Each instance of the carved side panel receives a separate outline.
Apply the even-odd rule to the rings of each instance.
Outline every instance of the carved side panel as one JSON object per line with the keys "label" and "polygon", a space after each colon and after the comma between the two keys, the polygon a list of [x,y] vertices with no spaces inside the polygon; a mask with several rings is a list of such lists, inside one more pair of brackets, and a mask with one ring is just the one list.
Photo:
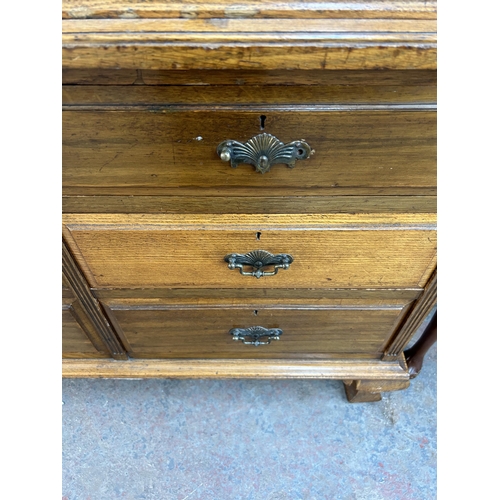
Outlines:
{"label": "carved side panel", "polygon": [[63,295],[62,313],[62,354],[63,358],[74,358],[78,359],[91,358],[111,358],[109,350],[100,337],[94,326],[83,309],[79,300],[75,298],[70,289],[63,290],[64,295],[71,295],[71,299]]}
{"label": "carved side panel", "polygon": [[100,352],[104,348],[109,351],[110,355],[116,359],[128,359],[126,353],[118,340],[103,311],[97,300],[92,294],[89,287],[80,271],[76,265],[67,247],[63,241],[62,254],[63,274],[67,284],[77,300],[71,304],[72,314],[80,325],[86,326],[84,330],[95,348]]}
{"label": "carved side panel", "polygon": [[421,297],[416,301],[414,306],[407,319],[403,324],[385,351],[383,360],[392,359],[401,354],[413,336],[433,309],[437,302],[437,269],[431,277],[427,284]]}

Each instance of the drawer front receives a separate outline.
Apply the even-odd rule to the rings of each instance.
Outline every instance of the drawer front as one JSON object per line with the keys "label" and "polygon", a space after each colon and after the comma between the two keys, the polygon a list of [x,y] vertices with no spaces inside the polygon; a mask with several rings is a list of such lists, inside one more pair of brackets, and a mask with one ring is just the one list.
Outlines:
{"label": "drawer front", "polygon": [[[286,111],[202,110],[157,109],[117,111],[71,110],[63,112],[63,193],[68,195],[91,194],[167,194],[169,189],[176,195],[197,193],[201,195],[238,194],[233,190],[259,189],[258,195],[288,195],[304,193],[311,195],[316,188],[323,194],[357,193],[366,194],[409,194],[427,194],[436,187],[436,113],[424,108],[411,110],[336,110],[322,111],[310,106],[302,106],[308,111],[297,111],[301,106],[290,106]],[[246,142],[263,132],[276,136],[283,144],[304,139],[315,152],[309,159],[297,160],[293,169],[283,164],[275,164],[262,176],[251,164],[241,164],[235,168],[220,159],[216,151],[219,144],[227,140]]]}
{"label": "drawer front", "polygon": [[[78,215],[64,214],[66,239],[88,280],[96,288],[116,287],[247,288],[375,288],[423,286],[435,266],[436,252],[435,214],[330,215],[275,215],[271,216],[247,215],[229,216],[219,215],[193,216],[133,215]],[[231,254],[244,255],[255,250],[264,250],[273,254],[289,254],[293,260],[288,269],[278,269],[277,275],[260,277],[242,275],[237,268],[230,270],[224,258]],[[252,273],[257,268],[245,264],[241,270]],[[262,269],[272,272],[275,268],[271,265]]]}
{"label": "drawer front", "polygon": [[[408,307],[405,303],[382,304],[341,301],[323,301],[313,307],[305,301],[292,303],[281,300],[266,303],[261,301],[224,301],[214,304],[187,303],[175,304],[160,301],[150,302],[132,299],[124,302],[111,301],[106,304],[107,312],[130,356],[140,358],[337,358],[361,357],[368,358],[379,358]],[[279,341],[272,338],[279,334]]]}

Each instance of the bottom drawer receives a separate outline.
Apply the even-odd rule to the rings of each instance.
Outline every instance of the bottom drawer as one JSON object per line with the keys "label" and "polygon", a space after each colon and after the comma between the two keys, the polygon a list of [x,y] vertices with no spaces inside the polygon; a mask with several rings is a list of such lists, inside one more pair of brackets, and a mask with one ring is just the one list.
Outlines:
{"label": "bottom drawer", "polygon": [[[390,300],[383,304],[375,300],[320,299],[311,303],[304,300],[273,300],[272,304],[265,300],[246,301],[240,300],[186,300],[179,302],[166,299],[124,299],[104,301],[107,312],[130,356],[137,358],[261,358],[316,358],[320,359],[343,358],[379,358],[405,315],[411,301],[405,300]],[[271,332],[258,329],[246,330],[252,327],[261,327]]]}

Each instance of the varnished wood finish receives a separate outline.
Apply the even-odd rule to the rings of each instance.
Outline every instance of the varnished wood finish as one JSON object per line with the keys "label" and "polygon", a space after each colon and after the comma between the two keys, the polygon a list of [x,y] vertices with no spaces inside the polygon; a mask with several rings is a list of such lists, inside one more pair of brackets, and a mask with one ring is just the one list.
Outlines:
{"label": "varnished wood finish", "polygon": [[133,195],[123,196],[64,196],[62,201],[63,213],[130,213],[190,213],[241,214],[245,213],[264,214],[343,213],[435,213],[437,206],[436,196],[355,196],[333,194],[332,196],[164,196]]}
{"label": "varnished wood finish", "polygon": [[62,273],[62,297],[65,298],[74,298],[74,296],[70,289],[70,285],[64,273]]}
{"label": "varnished wood finish", "polygon": [[[62,313],[62,354],[63,358],[110,358],[111,354],[100,338],[93,325],[86,315],[85,311],[78,300],[74,297],[70,298],[63,298]],[[72,291],[68,290],[69,294]]]}
{"label": "varnished wood finish", "polygon": [[108,361],[94,360],[63,360],[63,376],[70,378],[94,377],[99,378],[212,378],[228,378],[232,377],[245,378],[299,378],[347,380],[362,376],[364,381],[373,379],[404,382],[408,380],[408,374],[403,358],[392,362],[382,362],[378,360],[343,359],[333,360],[297,360],[289,359],[283,360],[277,359],[271,360],[245,359],[201,360],[130,360],[123,362],[112,360]]}
{"label": "varnished wood finish", "polygon": [[265,175],[257,173],[252,165],[241,165],[233,169],[216,155],[217,145],[228,138],[244,142],[262,132],[260,128],[262,109],[253,111],[215,110],[184,111],[173,109],[152,109],[148,111],[67,111],[63,113],[63,194],[97,194],[104,188],[112,190],[110,194],[120,194],[120,188],[132,189],[131,194],[142,194],[134,188],[181,188],[190,190],[191,195],[203,195],[206,188],[216,189],[219,194],[231,195],[234,188],[253,189],[253,195],[259,195],[259,188],[281,190],[282,195],[296,195],[298,190],[321,189],[323,195],[343,194],[342,189],[349,189],[349,194],[379,194],[379,189],[388,188],[396,195],[411,187],[416,195],[427,195],[426,189],[436,187],[436,117],[434,112],[423,110],[366,111],[352,110],[319,111],[312,108],[308,111],[300,111],[295,107],[283,112],[266,111],[265,132],[275,135],[283,142],[305,139],[315,151],[310,159],[297,162],[296,168],[291,169],[282,164],[276,165]]}
{"label": "varnished wood finish", "polygon": [[399,356],[422,324],[437,304],[437,269],[427,282],[423,293],[415,303],[411,311],[385,352],[384,357],[386,359]]}
{"label": "varnished wood finish", "polygon": [[308,18],[353,18],[368,19],[373,18],[436,19],[437,6],[435,1],[415,0],[381,0],[370,2],[356,0],[346,3],[327,0],[305,1],[288,1],[264,0],[236,3],[232,0],[219,0],[212,2],[197,0],[172,1],[108,0],[62,0],[62,19],[136,18],[179,18],[183,19],[238,18],[268,18],[272,19],[291,18],[295,19]]}
{"label": "varnished wood finish", "polygon": [[[75,263],[69,250],[63,242],[62,249],[62,256],[63,272],[72,291],[81,306],[81,313],[77,316],[85,317],[85,321],[90,327],[86,332],[96,332],[88,335],[93,341],[94,346],[103,345],[113,358],[118,359],[127,359],[127,355],[120,344],[109,324],[98,302],[93,296],[83,276]],[[69,333],[71,338],[74,338],[74,331]],[[70,345],[74,345],[73,341]]]}
{"label": "varnished wood finish", "polygon": [[[299,36],[295,37],[294,43],[280,44],[284,39],[272,39],[257,44],[251,39],[246,47],[237,44],[234,37],[225,44],[215,41],[210,37],[203,37],[197,41],[200,45],[192,45],[188,42],[175,43],[177,32],[168,37],[152,36],[143,44],[140,34],[135,41],[130,43],[128,34],[121,37],[116,35],[82,36],[79,32],[64,37],[63,62],[67,68],[84,68],[93,64],[112,69],[119,67],[149,69],[190,69],[194,68],[211,69],[248,69],[254,67],[261,70],[276,69],[288,70],[293,69],[309,70],[324,69],[334,70],[383,69],[400,69],[405,65],[412,69],[434,69],[437,51],[435,34],[410,34],[395,42],[395,37],[381,33],[378,37],[371,34],[354,36],[345,41],[345,37],[325,37],[325,40],[312,46],[310,53],[304,56],[302,41]],[[202,45],[220,45],[220,49],[211,51]],[[333,43],[330,39],[336,39]]]}
{"label": "varnished wood finish", "polygon": [[[343,86],[350,95],[355,91],[362,95],[367,93],[378,94],[377,86],[386,87],[391,86],[401,89],[406,86],[419,89],[419,95],[436,96],[437,74],[436,70],[362,70],[311,70],[307,71],[289,70],[229,70],[225,71],[211,70],[158,70],[85,68],[80,69],[62,68],[62,85],[97,85],[101,86],[114,85],[134,85],[135,87],[143,85],[158,86],[244,86],[248,85],[264,87],[271,86]],[[411,103],[416,100],[405,91]]]}
{"label": "varnished wood finish", "polygon": [[78,69],[64,68],[62,70],[62,84],[65,85],[71,84],[86,85],[131,85],[137,82],[142,82],[141,70],[130,69],[108,70],[93,68],[82,68]]}
{"label": "varnished wood finish", "polygon": [[173,69],[251,69],[256,70],[297,69],[306,70],[329,69],[349,70],[368,69],[436,69],[436,21],[432,19],[280,19],[281,30],[276,32],[276,20],[260,19],[174,19],[108,19],[104,22],[99,20],[63,20],[63,67],[74,68],[98,67],[104,68]]}
{"label": "varnished wood finish", "polygon": [[[435,41],[436,19],[415,20],[411,19],[310,19],[299,20],[287,18],[279,20],[279,30],[274,19],[212,19],[208,20],[192,19],[163,19],[109,19],[104,22],[98,19],[72,20],[64,20],[62,25],[63,43],[71,38],[65,35],[79,34],[78,41],[87,40],[91,35],[95,41],[123,39],[128,41],[141,40],[146,43],[154,39],[163,41],[171,39],[177,41],[225,43],[230,41],[242,43],[249,42],[280,41],[284,42],[308,40],[318,42],[327,40],[334,41],[346,33],[350,38],[355,34],[368,40],[401,40],[413,33],[419,41]],[[108,34],[112,34],[114,38],[104,38]],[[347,36],[344,40],[350,40]]]}
{"label": "varnished wood finish", "polygon": [[[63,216],[64,223],[73,240],[68,242],[76,259],[83,262],[82,269],[89,269],[92,275],[89,279],[97,287],[265,288],[402,287],[423,286],[435,265],[436,247],[435,214],[310,215],[294,216],[277,214],[272,216],[244,215],[188,215],[76,215],[68,214]],[[232,253],[246,253],[260,248],[274,254],[289,253],[295,259],[289,270],[281,270],[277,275],[258,279],[241,275],[237,270],[230,271],[223,259],[225,255]]]}
{"label": "varnished wood finish", "polygon": [[[386,343],[409,303],[380,304],[375,301],[351,302],[347,300],[289,301],[276,299],[272,301],[226,300],[185,301],[179,302],[160,300],[152,302],[132,300],[125,301],[104,301],[108,314],[132,358],[250,358],[254,359],[273,358],[379,358]],[[234,341],[228,331],[233,328],[247,328],[254,326],[283,329],[281,340],[257,347]]]}
{"label": "varnished wood finish", "polygon": [[[343,380],[350,402],[379,400],[381,392],[407,388],[410,376],[403,351],[435,300],[436,224],[436,1],[356,0],[351,3],[265,0],[235,4],[233,0],[204,1],[63,0],[63,238],[75,260],[83,315],[100,325],[95,330],[124,360],[82,359],[93,353],[80,346],[80,359],[64,359],[63,374],[69,377],[190,377],[331,378]],[[229,138],[243,143],[264,131],[284,142],[307,140],[315,154],[290,169],[279,163],[263,176],[246,164],[234,169],[219,159],[215,147]],[[229,270],[222,257],[229,253],[244,253],[258,249],[294,255],[290,269],[259,280]],[[250,326],[282,327],[282,339],[257,348],[231,340],[229,328]],[[63,284],[63,303],[76,305],[70,279]],[[127,354],[152,359],[125,359]]]}
{"label": "varnished wood finish", "polygon": [[437,340],[437,311],[434,314],[421,336],[411,348],[404,352],[405,357],[411,379],[415,378],[420,372],[422,368],[424,359],[427,352],[434,344]]}
{"label": "varnished wood finish", "polygon": [[[212,198],[215,205],[227,198],[243,198],[243,202],[249,203],[254,198],[269,198],[307,196],[314,198],[318,196],[326,196],[330,198],[338,196],[370,196],[397,197],[436,196],[437,188],[433,187],[422,188],[394,187],[377,188],[349,187],[340,187],[330,190],[319,187],[297,188],[270,188],[262,185],[259,189],[233,186],[226,188],[222,186],[210,188],[194,189],[190,187],[182,188],[138,187],[106,187],[94,186],[90,188],[74,187],[64,187],[65,196],[123,196],[127,197],[162,196],[169,199],[173,196],[179,196],[183,198],[199,200],[203,204],[203,199],[208,197]],[[202,192],[202,196],[193,195]],[[117,213],[129,213],[124,210]],[[350,213],[355,213],[358,211],[353,209]],[[415,213],[412,209],[406,213]],[[222,213],[219,208],[217,213]],[[206,210],[202,213],[211,212]],[[187,213],[192,213],[188,209]]]}
{"label": "varnished wood finish", "polygon": [[349,381],[344,381],[344,387],[348,401],[352,403],[365,402],[375,402],[381,400],[381,393],[391,391],[400,390],[408,388],[410,384],[408,380],[357,380]]}
{"label": "varnished wood finish", "polygon": [[119,288],[100,289],[93,288],[92,292],[95,297],[104,301],[120,302],[120,299],[134,299],[137,303],[152,304],[162,301],[169,300],[176,304],[181,304],[185,301],[201,300],[204,304],[212,300],[216,303],[231,300],[243,299],[247,302],[252,301],[263,301],[268,303],[277,299],[286,300],[290,303],[303,303],[305,299],[312,307],[316,304],[321,305],[323,301],[339,301],[337,305],[342,305],[346,301],[351,304],[364,305],[367,300],[376,305],[391,305],[405,303],[415,300],[422,294],[422,288],[370,289],[333,289],[329,288],[319,289],[279,289],[273,288],[251,289],[246,288],[228,289],[217,289],[143,288],[139,289]]}
{"label": "varnished wood finish", "polygon": [[63,105],[92,105],[97,108],[104,105],[131,105],[135,104],[155,106],[160,105],[199,105],[201,96],[204,103],[218,105],[250,105],[266,104],[277,105],[298,103],[303,104],[405,104],[413,103],[424,104],[436,104],[436,86],[407,84],[399,86],[393,85],[335,85],[329,84],[320,87],[308,85],[287,86],[286,93],[280,85],[214,85],[206,86],[202,89],[195,85],[156,86],[146,85],[123,86],[119,85],[69,85],[63,86],[62,99]]}

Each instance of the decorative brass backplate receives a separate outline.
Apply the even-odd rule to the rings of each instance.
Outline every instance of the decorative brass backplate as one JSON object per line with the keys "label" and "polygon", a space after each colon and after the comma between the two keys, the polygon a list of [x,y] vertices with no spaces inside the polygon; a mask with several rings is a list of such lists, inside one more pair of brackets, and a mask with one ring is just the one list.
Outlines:
{"label": "decorative brass backplate", "polygon": [[303,140],[294,141],[287,144],[286,145],[271,134],[263,133],[254,137],[243,144],[237,141],[231,140],[227,140],[219,144],[217,148],[217,153],[222,160],[231,162],[231,167],[235,168],[241,163],[252,164],[258,172],[264,173],[268,172],[273,164],[282,163],[286,164],[288,167],[293,168],[297,159],[306,159],[310,157],[312,153],[310,146]]}
{"label": "decorative brass backplate", "polygon": [[[257,278],[264,276],[271,276],[277,274],[279,268],[288,269],[293,260],[292,256],[288,254],[279,254],[275,255],[264,250],[256,250],[245,254],[237,254],[235,253],[226,255],[224,259],[228,264],[228,269],[239,269],[241,274],[247,276],[254,276]],[[274,265],[274,271],[263,271],[262,268],[270,265]],[[250,272],[242,270],[244,265],[252,266],[253,270]]]}
{"label": "decorative brass backplate", "polygon": [[[229,331],[235,341],[241,341],[247,345],[253,345],[257,346],[262,345],[266,345],[270,344],[272,340],[279,340],[281,335],[284,334],[282,330],[278,328],[267,329],[263,327],[259,326],[253,326],[245,329],[239,328],[234,328]],[[259,341],[262,337],[267,337],[268,340],[264,342]],[[252,341],[246,340],[246,337],[250,337]]]}

